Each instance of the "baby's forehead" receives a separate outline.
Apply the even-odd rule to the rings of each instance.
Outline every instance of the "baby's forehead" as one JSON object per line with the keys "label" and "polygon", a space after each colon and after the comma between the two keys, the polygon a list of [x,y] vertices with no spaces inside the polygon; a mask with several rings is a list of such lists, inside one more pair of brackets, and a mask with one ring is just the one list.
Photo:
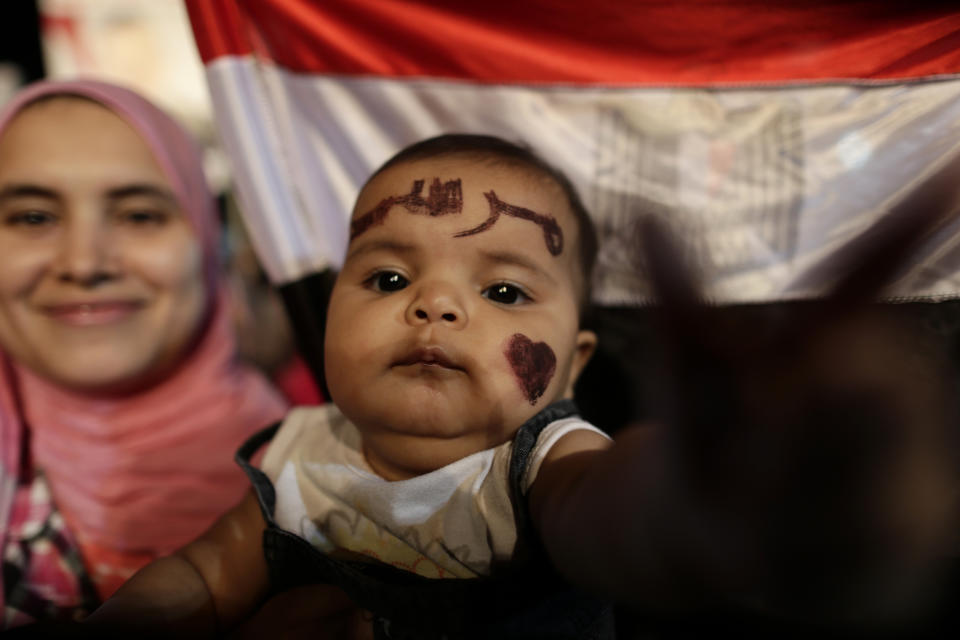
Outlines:
{"label": "baby's forehead", "polygon": [[509,159],[447,154],[439,157],[402,161],[379,172],[362,188],[351,221],[350,244],[400,214],[409,213],[426,214],[440,223],[471,219],[472,224],[456,232],[453,237],[481,237],[492,230],[522,224],[536,230],[533,234],[523,232],[522,236],[532,242],[542,243],[547,252],[564,267],[576,288],[585,287],[581,250],[581,227],[566,190],[553,177],[540,168]]}
{"label": "baby's forehead", "polygon": [[[465,198],[482,198],[491,191],[501,198],[514,198],[519,206],[534,205],[545,208],[565,226],[573,224],[563,189],[549,176],[535,168],[514,160],[454,153],[435,157],[402,161],[383,170],[368,181],[359,193],[353,213],[354,218],[378,204],[385,198],[409,193],[418,186],[426,197],[435,180],[445,187],[454,181]],[[572,227],[570,233],[576,232]]]}

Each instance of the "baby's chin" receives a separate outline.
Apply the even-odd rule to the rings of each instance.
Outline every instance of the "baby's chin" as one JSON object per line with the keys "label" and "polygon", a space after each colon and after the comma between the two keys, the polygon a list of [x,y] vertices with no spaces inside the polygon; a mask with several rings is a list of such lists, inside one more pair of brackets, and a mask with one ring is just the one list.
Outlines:
{"label": "baby's chin", "polygon": [[504,412],[499,409],[499,403],[489,400],[490,395],[468,385],[440,385],[410,384],[406,385],[383,385],[357,393],[350,393],[354,389],[347,389],[347,397],[335,400],[342,413],[360,429],[364,436],[378,432],[387,432],[429,438],[446,439],[457,438],[474,431],[493,429],[498,430],[503,423]]}
{"label": "baby's chin", "polygon": [[441,438],[432,436],[415,435],[399,432],[381,432],[368,435],[364,433],[363,444],[364,454],[368,463],[377,474],[388,480],[401,480],[428,473],[444,467],[478,452],[490,448],[484,440],[476,434],[465,434],[458,436]]}
{"label": "baby's chin", "polygon": [[398,441],[409,438],[419,440],[423,447],[440,448],[455,442],[472,443],[472,447],[478,451],[495,446],[511,437],[518,426],[510,427],[497,420],[466,420],[456,417],[445,421],[444,416],[427,412],[419,416],[414,411],[402,416],[396,416],[391,421],[361,425],[357,425],[365,439],[375,437],[396,439]]}
{"label": "baby's chin", "polygon": [[380,422],[354,421],[361,433],[368,459],[375,471],[384,476],[397,474],[384,473],[378,466],[403,470],[407,477],[433,471],[475,453],[495,447],[511,439],[519,426],[506,426],[499,422],[465,421],[462,417],[448,421],[442,420],[440,416],[435,414],[427,416],[406,415],[401,419],[397,416],[387,424]]}

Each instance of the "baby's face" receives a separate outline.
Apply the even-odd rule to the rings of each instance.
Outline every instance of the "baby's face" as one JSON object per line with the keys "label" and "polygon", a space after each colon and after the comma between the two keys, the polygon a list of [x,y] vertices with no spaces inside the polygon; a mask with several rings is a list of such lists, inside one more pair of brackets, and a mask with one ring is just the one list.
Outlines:
{"label": "baby's face", "polygon": [[577,225],[559,188],[551,182],[511,166],[491,166],[455,156],[400,164],[378,175],[361,194],[354,213],[347,256],[330,301],[325,347],[326,373],[332,399],[362,432],[367,460],[380,475],[393,480],[436,469],[462,457],[509,440],[521,424],[551,402],[572,394],[572,383],[591,353],[596,338],[578,327],[577,287]]}

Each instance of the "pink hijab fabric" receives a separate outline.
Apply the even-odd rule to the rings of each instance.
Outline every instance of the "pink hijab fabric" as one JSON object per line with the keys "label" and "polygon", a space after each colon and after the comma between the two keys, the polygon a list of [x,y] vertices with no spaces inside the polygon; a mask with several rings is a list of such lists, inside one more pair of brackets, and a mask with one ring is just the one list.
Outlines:
{"label": "pink hijab fabric", "polygon": [[16,482],[25,465],[35,464],[46,476],[55,503],[77,541],[99,592],[104,596],[149,559],[170,552],[196,537],[242,497],[249,484],[233,460],[233,452],[248,435],[280,418],[286,409],[284,401],[257,372],[236,362],[234,334],[225,288],[218,274],[218,225],[214,202],[205,182],[198,145],[175,121],[134,92],[101,81],[43,81],[26,88],[0,111],[0,136],[18,111],[41,97],[64,94],[87,97],[111,109],[137,130],[153,151],[203,246],[209,312],[196,345],[169,377],[150,388],[123,398],[97,398],[60,388],[22,368],[0,351],[0,533],[6,533]]}

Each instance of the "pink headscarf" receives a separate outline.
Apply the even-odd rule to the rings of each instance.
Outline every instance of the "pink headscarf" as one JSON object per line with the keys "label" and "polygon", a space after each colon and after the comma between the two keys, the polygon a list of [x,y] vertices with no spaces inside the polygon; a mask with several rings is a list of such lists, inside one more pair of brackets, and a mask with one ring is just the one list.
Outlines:
{"label": "pink headscarf", "polygon": [[[286,405],[259,374],[235,361],[235,341],[224,287],[218,274],[217,239],[218,227],[213,200],[204,178],[199,150],[192,138],[172,119],[138,95],[126,89],[98,81],[38,82],[19,93],[0,113],[0,136],[18,111],[41,97],[64,94],[84,96],[114,111],[137,130],[153,151],[202,244],[210,309],[200,340],[170,376],[152,387],[121,399],[98,398],[55,386],[13,362],[0,350],[0,532],[5,532],[13,488],[22,463],[20,454],[29,428],[29,453],[34,463],[44,471],[57,506],[78,542],[97,583],[99,571],[109,575],[111,568],[93,566],[91,556],[112,556],[119,563],[143,564],[144,560],[172,551],[197,536],[242,496],[249,485],[231,457],[244,438],[282,416]],[[115,573],[125,574],[138,567],[120,567]]]}

